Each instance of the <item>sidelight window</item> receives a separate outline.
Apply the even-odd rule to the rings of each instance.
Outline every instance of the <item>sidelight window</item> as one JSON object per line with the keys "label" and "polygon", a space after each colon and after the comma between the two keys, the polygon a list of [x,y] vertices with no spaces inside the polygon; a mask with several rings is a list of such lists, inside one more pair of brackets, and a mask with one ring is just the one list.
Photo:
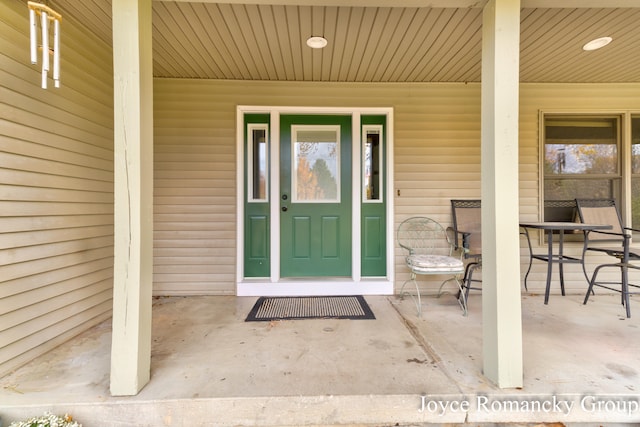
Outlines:
{"label": "sidelight window", "polygon": [[250,202],[266,202],[268,199],[268,124],[248,124],[248,159],[249,163],[248,174],[248,181],[249,189],[248,193]]}
{"label": "sidelight window", "polygon": [[362,181],[364,187],[363,192],[363,200],[366,202],[378,202],[382,200],[381,192],[382,184],[382,156],[381,152],[382,148],[382,125],[371,125],[369,126],[363,126],[363,166],[362,170],[363,174]]}

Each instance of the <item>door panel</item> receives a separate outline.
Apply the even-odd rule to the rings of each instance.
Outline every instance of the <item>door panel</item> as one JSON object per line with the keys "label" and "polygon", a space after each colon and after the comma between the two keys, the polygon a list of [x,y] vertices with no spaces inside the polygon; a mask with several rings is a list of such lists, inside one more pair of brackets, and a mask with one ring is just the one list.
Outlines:
{"label": "door panel", "polygon": [[244,199],[244,277],[269,277],[271,257],[270,250],[271,239],[270,232],[270,219],[269,184],[270,180],[269,167],[269,126],[270,116],[266,114],[248,114],[244,116],[244,143],[246,148],[244,161],[246,178],[243,195]]}
{"label": "door panel", "polygon": [[281,250],[281,277],[338,276],[351,276],[351,270],[351,116],[302,115],[282,115],[280,124],[281,208],[280,215],[281,231],[280,242]]}
{"label": "door panel", "polygon": [[340,255],[340,237],[339,233],[340,227],[340,217],[336,216],[323,216],[321,219],[321,255],[323,259],[334,258],[338,258]]}
{"label": "door panel", "polygon": [[310,259],[311,255],[312,238],[311,233],[311,218],[308,216],[292,216],[292,232],[293,234],[292,239],[293,246],[292,250],[294,259]]}
{"label": "door panel", "polygon": [[362,193],[361,216],[360,220],[362,233],[361,246],[361,273],[363,277],[384,277],[387,273],[386,267],[387,263],[387,241],[386,237],[387,229],[387,222],[386,165],[386,138],[385,134],[386,116],[361,116],[362,132],[361,151],[363,160],[362,175],[363,188]]}

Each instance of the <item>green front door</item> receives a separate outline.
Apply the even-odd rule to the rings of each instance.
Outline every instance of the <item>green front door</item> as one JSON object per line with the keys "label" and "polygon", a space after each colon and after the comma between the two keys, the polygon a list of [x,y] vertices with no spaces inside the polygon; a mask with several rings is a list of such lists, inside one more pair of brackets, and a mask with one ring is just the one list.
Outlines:
{"label": "green front door", "polygon": [[351,212],[352,198],[351,116],[317,115],[282,115],[280,121],[280,253],[280,277],[290,277],[351,276],[352,216]]}

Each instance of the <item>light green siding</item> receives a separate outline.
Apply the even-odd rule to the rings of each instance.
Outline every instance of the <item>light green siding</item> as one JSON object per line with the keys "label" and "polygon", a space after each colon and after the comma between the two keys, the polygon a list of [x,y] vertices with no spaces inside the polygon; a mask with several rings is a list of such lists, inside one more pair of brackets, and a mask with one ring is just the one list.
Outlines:
{"label": "light green siding", "polygon": [[110,48],[76,24],[73,19],[63,19],[61,26],[61,88],[55,89],[49,72],[48,90],[41,89],[41,64],[31,65],[29,55],[29,15],[26,2],[10,0],[0,2],[0,92],[0,265],[0,376],[111,316],[113,269],[113,82]]}
{"label": "light green siding", "polygon": [[[395,188],[396,218],[390,223],[393,228],[405,217],[417,214],[429,215],[446,224],[450,221],[449,197],[479,197],[480,128],[479,85],[451,84],[369,84],[258,82],[156,79],[154,92],[155,114],[155,262],[154,284],[156,293],[182,294],[197,293],[234,293],[236,240],[236,181],[238,172],[235,168],[236,140],[236,105],[295,106],[321,106],[393,107],[395,118]],[[397,253],[397,281],[402,281],[407,274],[402,267],[402,257]]]}
{"label": "light green siding", "polygon": [[[236,216],[236,105],[345,107],[394,107],[394,191],[395,212],[391,226],[395,228],[405,218],[414,215],[427,215],[447,226],[451,223],[450,198],[480,198],[480,84],[366,84],[270,82],[155,79],[156,206],[155,292],[176,294],[203,293],[233,294],[235,290]],[[520,219],[529,221],[538,219],[538,115],[540,109],[598,110],[605,109],[640,109],[640,84],[527,84],[521,86],[520,139]],[[547,266],[538,262],[532,270],[530,291],[542,290]],[[585,279],[579,269],[567,271],[567,288],[583,291]],[[402,283],[408,276],[401,253],[395,250],[396,283]],[[527,260],[523,241],[522,260]],[[568,252],[580,251],[578,247],[569,247]],[[433,289],[433,285],[426,282],[425,289]]]}

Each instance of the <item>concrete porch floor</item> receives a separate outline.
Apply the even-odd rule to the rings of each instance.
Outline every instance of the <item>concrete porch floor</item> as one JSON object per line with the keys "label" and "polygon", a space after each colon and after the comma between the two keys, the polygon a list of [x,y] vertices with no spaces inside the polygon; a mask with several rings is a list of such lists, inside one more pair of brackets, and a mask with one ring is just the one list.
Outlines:
{"label": "concrete porch floor", "polygon": [[69,413],[85,427],[134,426],[268,426],[339,425],[402,426],[458,424],[488,425],[498,423],[529,425],[545,422],[559,422],[568,425],[640,425],[640,305],[632,299],[632,319],[626,319],[618,295],[595,295],[585,307],[581,295],[553,296],[545,307],[542,295],[524,295],[522,299],[525,383],[522,389],[499,389],[482,376],[482,337],[481,296],[477,293],[470,298],[468,317],[463,317],[454,296],[423,297],[423,317],[417,317],[414,301],[390,296],[366,296],[376,320],[307,320],[272,322],[244,322],[256,298],[240,297],[170,297],[154,299],[151,380],[136,397],[111,397],[109,391],[111,324],[106,321],[0,380],[0,418],[6,427],[11,421],[42,414],[46,410],[59,414]]}

